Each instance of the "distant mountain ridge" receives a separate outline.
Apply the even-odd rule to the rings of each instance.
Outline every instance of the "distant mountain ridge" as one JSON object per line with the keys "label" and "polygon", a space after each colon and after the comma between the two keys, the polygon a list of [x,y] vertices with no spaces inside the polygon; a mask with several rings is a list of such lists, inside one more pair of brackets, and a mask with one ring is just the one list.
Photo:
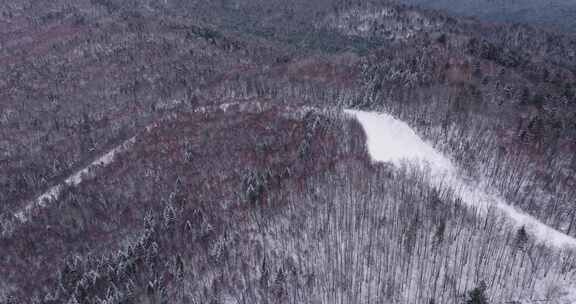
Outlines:
{"label": "distant mountain ridge", "polygon": [[409,4],[435,9],[443,10],[447,12],[463,16],[469,16],[478,18],[487,21],[492,21],[512,23],[521,23],[529,25],[541,27],[573,34],[576,33],[576,2],[569,0],[549,0],[545,1],[533,0],[462,0],[458,1],[440,0],[399,0],[399,2]]}

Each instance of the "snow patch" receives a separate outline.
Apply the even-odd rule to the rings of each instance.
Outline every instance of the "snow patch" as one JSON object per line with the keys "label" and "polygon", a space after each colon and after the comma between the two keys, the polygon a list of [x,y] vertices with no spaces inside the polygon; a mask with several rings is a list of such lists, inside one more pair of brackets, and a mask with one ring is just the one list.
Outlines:
{"label": "snow patch", "polygon": [[432,166],[435,166],[437,171],[453,171],[454,169],[450,161],[429,144],[425,142],[405,123],[387,114],[377,114],[369,112],[346,110],[346,112],[356,117],[362,125],[365,131],[367,138],[367,145],[370,155],[375,161],[382,162],[390,162],[395,165],[400,166],[402,162],[407,160],[427,163]]}

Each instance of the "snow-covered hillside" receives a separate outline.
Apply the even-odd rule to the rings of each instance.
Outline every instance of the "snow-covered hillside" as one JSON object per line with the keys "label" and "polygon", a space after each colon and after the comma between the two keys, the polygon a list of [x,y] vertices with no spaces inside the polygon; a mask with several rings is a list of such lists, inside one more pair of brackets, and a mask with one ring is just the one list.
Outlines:
{"label": "snow-covered hillside", "polygon": [[537,219],[510,205],[499,195],[479,182],[474,182],[466,180],[449,158],[443,155],[429,144],[420,138],[409,125],[387,114],[381,113],[352,110],[346,110],[347,113],[355,117],[360,122],[364,129],[367,137],[367,147],[373,160],[379,162],[388,162],[400,167],[403,163],[416,164],[426,168],[430,171],[430,182],[436,187],[453,191],[465,204],[474,208],[483,214],[493,207],[499,213],[509,219],[511,225],[516,228],[524,227],[536,241],[558,248],[576,248],[576,239],[550,227]]}

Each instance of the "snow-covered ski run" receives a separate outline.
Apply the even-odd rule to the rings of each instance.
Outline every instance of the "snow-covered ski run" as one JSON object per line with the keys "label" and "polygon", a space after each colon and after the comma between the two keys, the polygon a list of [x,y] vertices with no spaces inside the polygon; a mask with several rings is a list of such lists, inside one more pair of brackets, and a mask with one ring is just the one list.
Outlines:
{"label": "snow-covered ski run", "polygon": [[477,209],[481,212],[487,212],[489,208],[495,208],[496,211],[510,220],[512,225],[518,228],[522,226],[539,242],[558,248],[576,248],[576,239],[543,223],[536,218],[510,205],[499,195],[477,183],[476,184],[466,181],[459,172],[457,167],[445,156],[419,137],[413,129],[406,123],[388,114],[382,113],[353,110],[344,111],[356,118],[362,126],[367,136],[367,148],[372,159],[377,162],[387,162],[399,167],[404,161],[412,164],[425,166],[429,169],[430,181],[434,187],[446,187],[462,200],[464,204]]}

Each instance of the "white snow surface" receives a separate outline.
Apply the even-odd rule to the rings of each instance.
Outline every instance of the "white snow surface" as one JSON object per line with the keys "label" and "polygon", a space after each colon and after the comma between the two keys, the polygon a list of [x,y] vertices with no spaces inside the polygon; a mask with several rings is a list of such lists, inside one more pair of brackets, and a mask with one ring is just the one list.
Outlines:
{"label": "white snow surface", "polygon": [[362,126],[367,136],[367,148],[372,159],[377,162],[387,162],[399,167],[404,163],[408,163],[423,166],[429,169],[430,181],[434,187],[447,187],[468,206],[474,207],[481,212],[487,212],[489,208],[494,208],[500,214],[506,217],[516,229],[524,225],[526,229],[538,242],[559,248],[576,248],[576,239],[543,223],[536,218],[510,205],[498,194],[479,183],[467,181],[454,165],[451,160],[438,151],[429,143],[420,138],[408,124],[388,114],[353,110],[345,110],[346,113],[356,118]]}

